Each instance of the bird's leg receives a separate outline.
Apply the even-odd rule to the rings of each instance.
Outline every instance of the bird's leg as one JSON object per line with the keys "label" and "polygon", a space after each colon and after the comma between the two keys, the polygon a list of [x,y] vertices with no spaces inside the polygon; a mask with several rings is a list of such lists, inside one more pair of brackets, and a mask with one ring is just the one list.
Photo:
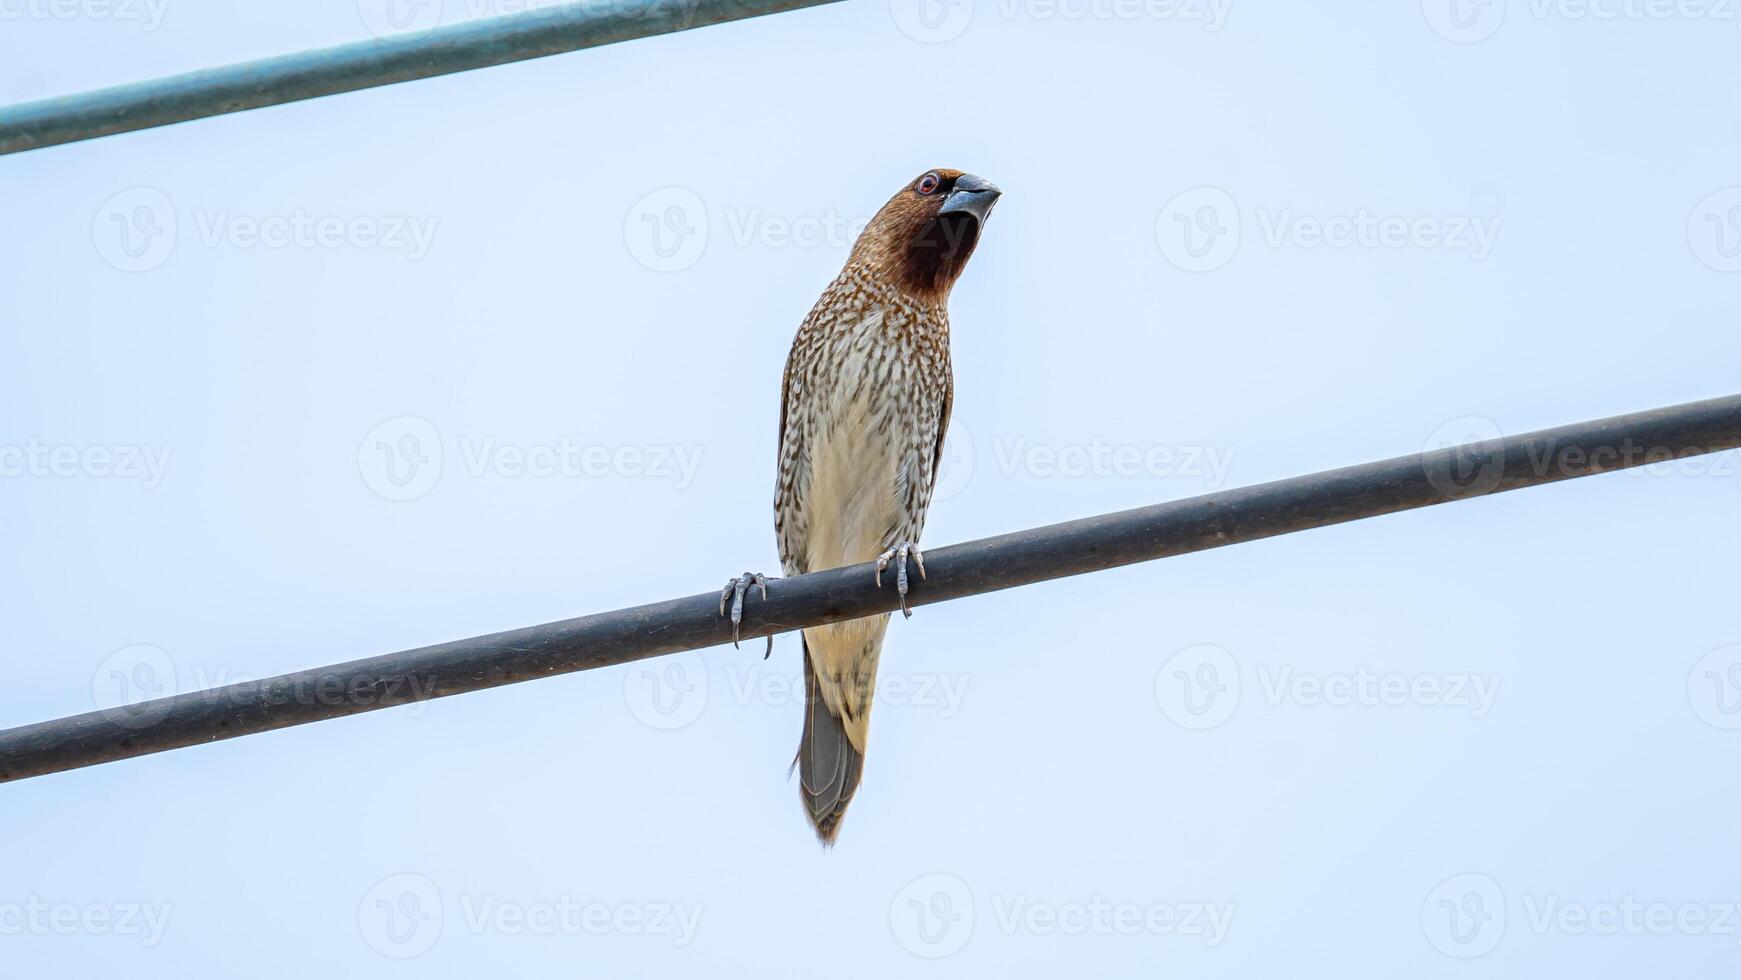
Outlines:
{"label": "bird's leg", "polygon": [[914,542],[903,541],[878,556],[876,560],[876,586],[881,587],[881,573],[893,562],[897,567],[896,584],[901,610],[906,618],[911,618],[911,612],[907,605],[908,581],[907,562],[910,554],[922,579],[926,577],[923,554]]}
{"label": "bird's leg", "polygon": [[[763,601],[767,599],[767,583],[770,578],[758,572],[746,572],[739,577],[728,580],[721,593],[719,610],[721,616],[727,616],[727,602],[730,601],[729,615],[733,629],[733,641],[734,649],[738,647],[744,599],[747,591],[752,588],[759,588]],[[773,637],[771,633],[767,638],[767,648],[763,658],[768,660],[773,648]]]}

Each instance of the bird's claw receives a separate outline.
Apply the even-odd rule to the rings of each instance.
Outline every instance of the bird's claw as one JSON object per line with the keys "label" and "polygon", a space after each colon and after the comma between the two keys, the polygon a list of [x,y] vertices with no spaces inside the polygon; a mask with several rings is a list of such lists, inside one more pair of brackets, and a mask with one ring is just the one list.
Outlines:
{"label": "bird's claw", "polygon": [[[750,588],[759,588],[762,599],[766,601],[768,594],[767,585],[768,577],[760,573],[747,572],[740,576],[727,581],[720,595],[719,611],[721,616],[726,616],[728,599],[730,603],[729,617],[732,624],[733,644],[735,649],[739,647],[741,621],[745,594]],[[770,656],[773,648],[773,635],[767,637],[767,648],[764,654],[764,660]]]}
{"label": "bird's claw", "polygon": [[917,545],[910,542],[903,541],[881,554],[876,560],[876,585],[882,587],[881,573],[893,562],[896,566],[896,584],[900,608],[906,618],[911,618],[911,612],[907,605],[906,598],[909,591],[907,565],[909,554],[916,566],[921,580],[926,577],[923,555]]}

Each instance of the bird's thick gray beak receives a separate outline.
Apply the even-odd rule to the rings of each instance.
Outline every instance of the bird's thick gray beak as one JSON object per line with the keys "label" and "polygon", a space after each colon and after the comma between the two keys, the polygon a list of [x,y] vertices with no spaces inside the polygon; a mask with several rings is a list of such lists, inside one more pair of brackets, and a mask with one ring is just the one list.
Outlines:
{"label": "bird's thick gray beak", "polygon": [[945,199],[940,209],[939,214],[964,213],[974,216],[982,226],[1001,195],[1001,190],[989,181],[971,174],[962,174],[955,181],[952,189]]}

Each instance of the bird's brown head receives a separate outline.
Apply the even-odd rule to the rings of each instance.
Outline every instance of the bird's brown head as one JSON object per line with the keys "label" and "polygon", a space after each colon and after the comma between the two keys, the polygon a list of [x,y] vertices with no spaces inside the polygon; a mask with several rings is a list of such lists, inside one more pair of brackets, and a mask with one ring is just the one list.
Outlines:
{"label": "bird's brown head", "polygon": [[869,223],[855,245],[849,263],[861,265],[920,301],[939,304],[944,302],[975,248],[985,223],[1002,191],[985,179],[958,170],[938,168],[920,175],[889,200]]}

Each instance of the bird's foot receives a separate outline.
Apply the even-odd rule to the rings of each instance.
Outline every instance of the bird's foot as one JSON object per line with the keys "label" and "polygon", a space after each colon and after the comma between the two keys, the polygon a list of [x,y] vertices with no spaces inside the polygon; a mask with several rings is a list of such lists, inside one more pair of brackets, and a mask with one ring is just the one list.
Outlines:
{"label": "bird's foot", "polygon": [[896,566],[896,585],[901,610],[906,618],[911,618],[911,612],[907,605],[908,583],[907,563],[910,554],[916,566],[921,579],[926,577],[923,554],[915,543],[902,541],[879,556],[876,560],[876,580],[878,588],[882,587],[881,574],[893,562]]}
{"label": "bird's foot", "polygon": [[[733,642],[734,648],[738,648],[744,600],[747,591],[752,588],[759,588],[763,601],[767,599],[767,584],[770,578],[760,573],[747,572],[727,582],[720,595],[719,611],[721,616],[728,616],[727,603],[730,602],[729,617],[732,624]],[[764,660],[770,656],[773,648],[773,635],[767,637],[767,648],[764,654]]]}

